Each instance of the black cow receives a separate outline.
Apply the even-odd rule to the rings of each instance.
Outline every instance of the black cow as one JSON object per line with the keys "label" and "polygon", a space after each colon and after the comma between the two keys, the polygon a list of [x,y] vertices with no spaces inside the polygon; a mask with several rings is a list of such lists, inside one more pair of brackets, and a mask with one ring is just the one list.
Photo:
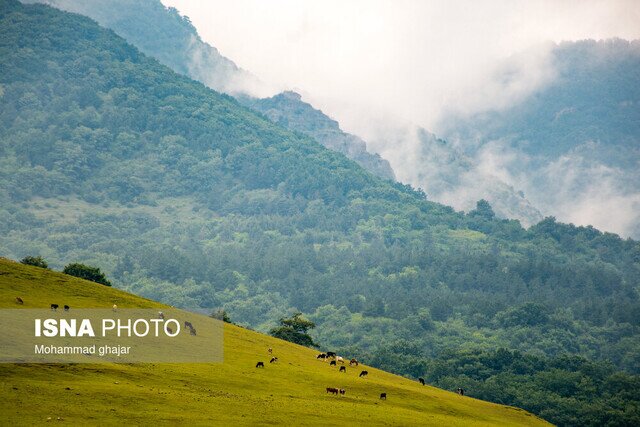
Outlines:
{"label": "black cow", "polygon": [[270,363],[274,363],[278,361],[278,358],[276,357],[272,357],[270,361]]}
{"label": "black cow", "polygon": [[257,362],[256,367],[257,368],[261,367],[264,368],[264,363],[262,361],[258,361],[260,362]]}
{"label": "black cow", "polygon": [[334,358],[336,357],[336,353],[334,352],[326,352],[326,356],[327,358],[334,357]]}
{"label": "black cow", "polygon": [[186,321],[184,322],[185,328],[192,329],[193,329],[193,325],[188,321]]}
{"label": "black cow", "polygon": [[345,372],[346,374],[346,367],[344,366],[342,366],[339,368],[339,372]]}
{"label": "black cow", "polygon": [[328,356],[325,353],[321,353],[317,355],[317,359],[324,359]]}
{"label": "black cow", "polygon": [[387,396],[387,394],[385,393],[381,393],[380,395],[380,399],[385,400],[386,400]]}
{"label": "black cow", "polygon": [[418,380],[423,386],[425,385],[425,381],[424,378],[420,377],[419,376]]}
{"label": "black cow", "polygon": [[20,297],[16,297],[16,299],[15,299],[17,304],[22,304],[20,305],[24,304],[24,302]]}
{"label": "black cow", "polygon": [[70,309],[71,308],[67,305],[64,305],[64,311],[69,311]]}
{"label": "black cow", "polygon": [[168,333],[172,335],[173,333],[173,332],[172,328],[168,327],[166,328]]}
{"label": "black cow", "polygon": [[345,395],[346,391],[345,389],[340,389],[339,391],[341,395]]}
{"label": "black cow", "polygon": [[58,307],[59,307],[58,304],[51,304],[51,310],[56,311],[57,311]]}
{"label": "black cow", "polygon": [[336,362],[337,361],[333,360],[330,362],[330,366],[336,366]]}
{"label": "black cow", "polygon": [[458,388],[456,391],[459,395],[464,396],[465,390],[461,388]]}
{"label": "black cow", "polygon": [[196,336],[196,330],[195,328],[191,328],[190,331],[190,335],[192,336]]}
{"label": "black cow", "polygon": [[327,387],[326,389],[326,393],[331,393],[337,395],[339,393],[339,389],[334,387]]}
{"label": "black cow", "polygon": [[364,370],[359,374],[359,377],[364,377],[368,375],[368,371]]}

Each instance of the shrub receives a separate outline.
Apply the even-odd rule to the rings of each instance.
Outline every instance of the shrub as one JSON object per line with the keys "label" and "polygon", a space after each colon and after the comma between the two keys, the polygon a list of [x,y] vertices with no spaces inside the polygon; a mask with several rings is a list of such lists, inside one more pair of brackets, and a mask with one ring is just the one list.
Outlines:
{"label": "shrub", "polygon": [[48,269],[48,263],[44,260],[42,256],[27,256],[20,260],[20,263],[27,265],[35,266],[38,267]]}
{"label": "shrub", "polygon": [[66,274],[84,279],[108,286],[112,286],[111,285],[110,281],[106,279],[105,275],[101,272],[99,268],[88,266],[78,263],[73,263],[68,265],[64,267],[63,273]]}

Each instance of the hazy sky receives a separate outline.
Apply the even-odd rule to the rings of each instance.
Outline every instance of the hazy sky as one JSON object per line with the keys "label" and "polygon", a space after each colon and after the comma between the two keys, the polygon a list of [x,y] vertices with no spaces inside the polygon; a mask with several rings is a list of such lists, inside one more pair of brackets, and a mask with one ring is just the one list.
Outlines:
{"label": "hazy sky", "polygon": [[[612,38],[640,39],[640,0],[464,0],[423,1],[419,0],[238,0],[229,1],[161,0],[190,17],[204,41],[218,48],[220,52],[264,81],[271,94],[291,88],[301,93],[305,100],[340,122],[342,129],[365,138],[369,149],[389,160],[399,180],[425,189],[442,182],[421,178],[438,164],[421,164],[422,142],[417,138],[402,138],[420,126],[439,134],[439,120],[451,113],[458,115],[508,107],[554,78],[549,54],[554,43],[567,40]],[[538,188],[527,173],[519,170],[523,161],[521,153],[504,147],[488,154],[483,151],[475,157],[469,179],[437,200],[464,210],[485,193],[493,194],[496,180],[523,191],[545,215],[554,215],[562,221],[589,224],[627,236],[639,228],[640,190],[629,193],[621,184],[627,179],[612,169],[586,165],[580,156],[563,158],[539,172],[558,187],[553,189],[554,200],[545,200],[550,188]],[[594,183],[576,190],[576,182]]]}
{"label": "hazy sky", "polygon": [[[640,1],[590,0],[537,0],[533,1],[495,0],[488,1],[354,0],[239,0],[230,1],[162,0],[191,18],[203,39],[219,49],[223,54],[276,88],[292,88],[302,92],[305,98],[339,120],[344,128],[367,138],[372,131],[372,124],[378,116],[412,122],[437,131],[437,118],[448,109],[475,111],[481,108],[504,106],[548,78],[544,42],[590,38],[618,37],[632,39],[640,37]],[[507,88],[491,80],[491,73],[500,61],[514,55],[519,78]]]}

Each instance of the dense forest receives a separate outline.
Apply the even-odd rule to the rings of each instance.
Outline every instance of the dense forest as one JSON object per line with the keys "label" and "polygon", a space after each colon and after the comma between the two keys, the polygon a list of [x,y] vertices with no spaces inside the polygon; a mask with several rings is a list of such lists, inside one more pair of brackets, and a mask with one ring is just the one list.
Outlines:
{"label": "dense forest", "polygon": [[[75,261],[99,267],[114,285],[181,307],[202,310],[224,308],[234,322],[265,331],[275,326],[278,319],[299,311],[316,323],[313,340],[323,346],[366,359],[374,364],[410,376],[420,375],[445,388],[464,383],[469,395],[525,407],[560,425],[625,424],[638,419],[637,402],[630,392],[640,374],[640,243],[594,229],[563,224],[549,218],[526,230],[517,221],[496,219],[490,204],[481,200],[468,215],[430,201],[423,192],[378,178],[340,154],[328,150],[305,135],[290,132],[234,101],[184,76],[180,76],[89,19],[47,7],[2,0],[0,10],[0,254],[13,258],[42,255],[54,269]],[[493,355],[507,351],[513,361],[496,363]],[[593,418],[598,403],[608,418]],[[559,369],[565,381],[552,382]]]}

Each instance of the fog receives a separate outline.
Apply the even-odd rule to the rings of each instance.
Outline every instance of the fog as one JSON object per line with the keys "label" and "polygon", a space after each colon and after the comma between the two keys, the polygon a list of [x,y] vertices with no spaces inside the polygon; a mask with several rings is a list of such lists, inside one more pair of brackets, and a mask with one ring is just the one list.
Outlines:
{"label": "fog", "polygon": [[[345,129],[366,137],[370,130],[368,122],[380,116],[391,117],[436,131],[439,117],[449,109],[473,112],[488,108],[505,107],[545,81],[548,76],[545,42],[577,39],[618,37],[631,39],[640,37],[640,1],[518,1],[510,0],[476,1],[338,0],[238,0],[232,1],[162,0],[190,17],[204,40],[217,47],[221,53],[274,87],[297,89],[311,102],[339,120]],[[508,81],[492,81],[500,60],[516,56],[513,73]]]}
{"label": "fog", "polygon": [[637,188],[623,188],[625,179],[619,171],[584,162],[581,157],[571,153],[544,168],[538,177],[524,176],[516,166],[527,162],[527,157],[495,142],[482,149],[468,162],[475,162],[457,180],[458,186],[437,185],[436,180],[451,173],[446,162],[431,166],[440,168],[431,172],[421,160],[435,158],[434,154],[421,156],[421,140],[413,137],[416,127],[439,133],[442,119],[510,107],[554,79],[555,73],[550,61],[550,53],[555,43],[565,40],[619,38],[640,39],[640,1],[553,0],[525,1],[503,0],[478,1],[366,0],[337,1],[333,0],[240,0],[232,1],[162,0],[165,5],[175,7],[190,18],[204,40],[262,81],[239,89],[261,97],[286,89],[299,91],[305,100],[340,122],[342,128],[366,139],[369,149],[388,159],[400,180],[425,189],[431,188],[436,200],[467,210],[481,196],[495,194],[497,182],[503,199],[523,191],[527,198],[521,207],[526,213],[537,209],[545,215],[555,215],[562,221],[594,225],[602,229],[630,235],[639,233],[637,211],[639,200]]}

